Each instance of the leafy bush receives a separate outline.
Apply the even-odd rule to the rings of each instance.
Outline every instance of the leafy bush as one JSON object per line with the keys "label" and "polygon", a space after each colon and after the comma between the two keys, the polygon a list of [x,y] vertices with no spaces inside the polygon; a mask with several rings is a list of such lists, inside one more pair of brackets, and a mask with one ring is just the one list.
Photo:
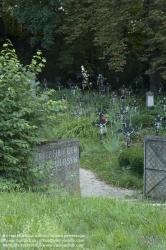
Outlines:
{"label": "leafy bush", "polygon": [[118,157],[118,160],[121,167],[125,167],[123,166],[127,167],[130,163],[129,158],[130,150],[128,149],[124,149],[126,150],[121,151]]}
{"label": "leafy bush", "polygon": [[[34,172],[32,167],[33,163],[34,152],[37,144],[41,142],[45,137],[45,133],[49,130],[56,120],[54,112],[57,106],[61,106],[61,102],[57,102],[49,100],[50,92],[38,93],[37,87],[39,83],[36,80],[36,74],[41,71],[41,69],[44,65],[45,59],[41,57],[41,53],[39,50],[36,56],[34,56],[30,65],[26,66],[21,65],[10,42],[8,44],[4,44],[4,50],[1,51],[0,56],[0,137],[1,141],[0,146],[0,175],[4,178],[15,180],[23,185],[27,185],[32,181]],[[38,59],[40,63],[36,63]]]}
{"label": "leafy bush", "polygon": [[144,165],[144,149],[141,147],[130,147],[132,148],[127,148],[120,153],[118,159],[119,163],[121,167],[125,167],[130,166],[130,169],[136,173],[141,174],[143,173]]}
{"label": "leafy bush", "polygon": [[131,118],[131,122],[133,127],[139,127],[141,126],[143,128],[151,127],[154,125],[150,122],[153,120],[154,120],[154,116],[146,114],[142,114],[140,115],[136,115]]}
{"label": "leafy bush", "polygon": [[132,170],[137,173],[140,174],[144,173],[143,172],[144,166],[144,149],[141,147],[132,147],[131,149],[130,147],[130,152],[131,150],[129,158],[131,169]]}

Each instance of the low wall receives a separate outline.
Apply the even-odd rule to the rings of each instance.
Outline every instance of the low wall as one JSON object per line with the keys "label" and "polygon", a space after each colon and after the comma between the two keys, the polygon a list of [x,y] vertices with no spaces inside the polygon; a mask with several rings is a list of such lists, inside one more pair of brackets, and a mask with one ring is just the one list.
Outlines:
{"label": "low wall", "polygon": [[63,139],[59,140],[42,142],[40,146],[37,147],[36,157],[35,161],[35,165],[37,169],[45,169],[50,166],[51,170],[51,171],[46,174],[44,179],[47,184],[51,183],[55,184],[58,188],[63,189],[65,189],[70,192],[78,192],[80,189],[79,166],[79,148],[78,139]]}

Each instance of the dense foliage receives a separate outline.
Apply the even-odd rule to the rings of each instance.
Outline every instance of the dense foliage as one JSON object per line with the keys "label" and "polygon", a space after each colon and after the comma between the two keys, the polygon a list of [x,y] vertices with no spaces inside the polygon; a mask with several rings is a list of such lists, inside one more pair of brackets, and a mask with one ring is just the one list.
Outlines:
{"label": "dense foliage", "polygon": [[132,147],[130,148],[128,150],[128,148],[124,150],[119,154],[118,159],[120,166],[122,167],[131,169],[132,171],[139,174],[143,174],[144,164],[144,151],[143,147]]}
{"label": "dense foliage", "polygon": [[154,120],[154,116],[147,114],[139,114],[141,115],[137,115],[133,116],[131,120],[132,120],[132,125],[135,127],[140,127],[142,128],[151,127],[153,126],[152,121]]}
{"label": "dense foliage", "polygon": [[40,93],[38,89],[38,83],[36,79],[36,74],[41,71],[41,69],[44,65],[45,59],[41,57],[41,53],[39,50],[33,58],[31,64],[26,66],[21,65],[15,53],[15,51],[10,43],[4,45],[4,50],[1,51],[0,56],[0,137],[1,141],[0,148],[0,176],[6,178],[10,178],[21,184],[27,184],[32,181],[33,173],[33,155],[37,144],[44,140],[46,133],[51,132],[51,125],[56,122],[56,116],[54,112],[58,106],[63,109],[61,102],[50,101],[49,96],[50,92]]}
{"label": "dense foliage", "polygon": [[[13,27],[17,36],[26,38],[32,46],[37,45],[49,50],[48,55],[49,59],[54,65],[48,64],[53,69],[55,69],[63,75],[64,73],[73,74],[83,65],[92,76],[103,71],[113,80],[110,76],[116,72],[123,76],[124,82],[124,73],[127,81],[132,81],[134,77],[146,74],[150,75],[151,89],[154,89],[155,85],[166,79],[165,66],[165,54],[166,46],[165,44],[166,2],[158,0],[148,1],[144,1],[138,0],[133,2],[132,0],[110,1],[62,0],[64,1],[54,0],[41,1],[37,0],[33,1],[21,0],[4,0],[4,16],[5,28],[7,35],[14,35],[9,26]],[[131,77],[127,77],[129,70]],[[54,75],[54,70],[50,73]]]}
{"label": "dense foliage", "polygon": [[8,0],[10,1],[5,1],[5,4],[11,6],[11,10],[12,16],[14,16],[18,22],[22,24],[22,29],[21,31],[27,30],[31,37],[30,38],[30,42],[32,46],[37,45],[35,44],[41,43],[41,46],[48,49],[54,42],[55,38],[55,28],[59,21],[59,12],[58,8],[60,8],[60,1],[58,0],[52,0],[42,1],[36,0],[32,2],[33,1],[22,0],[16,1],[18,0],[12,1]]}

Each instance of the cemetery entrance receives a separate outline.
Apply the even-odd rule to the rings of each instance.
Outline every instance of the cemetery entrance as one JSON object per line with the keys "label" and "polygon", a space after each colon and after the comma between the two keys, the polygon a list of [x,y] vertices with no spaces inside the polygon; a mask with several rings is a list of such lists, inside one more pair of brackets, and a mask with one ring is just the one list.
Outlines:
{"label": "cemetery entrance", "polygon": [[146,136],[145,139],[145,147],[144,168],[144,197],[150,197],[156,199],[165,199],[166,197],[166,137],[152,136]]}

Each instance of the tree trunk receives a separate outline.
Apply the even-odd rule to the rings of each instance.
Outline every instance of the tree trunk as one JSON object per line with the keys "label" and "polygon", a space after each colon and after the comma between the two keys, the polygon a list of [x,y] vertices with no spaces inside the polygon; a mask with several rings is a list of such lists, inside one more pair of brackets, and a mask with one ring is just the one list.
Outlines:
{"label": "tree trunk", "polygon": [[5,32],[3,18],[3,11],[2,0],[0,0],[0,41],[2,39],[4,43],[5,39]]}
{"label": "tree trunk", "polygon": [[158,71],[154,72],[156,73],[150,75],[150,91],[154,91],[153,92],[157,89],[157,87],[161,81],[161,77]]}
{"label": "tree trunk", "polygon": [[[150,91],[154,91],[157,90],[158,85],[163,82],[163,80],[161,76],[161,71],[157,69],[156,69],[154,73],[150,75]],[[153,53],[154,54],[150,56],[149,61],[150,64],[155,61],[159,59],[162,54],[162,52],[160,51],[156,51]],[[151,65],[150,66],[151,68]]]}

